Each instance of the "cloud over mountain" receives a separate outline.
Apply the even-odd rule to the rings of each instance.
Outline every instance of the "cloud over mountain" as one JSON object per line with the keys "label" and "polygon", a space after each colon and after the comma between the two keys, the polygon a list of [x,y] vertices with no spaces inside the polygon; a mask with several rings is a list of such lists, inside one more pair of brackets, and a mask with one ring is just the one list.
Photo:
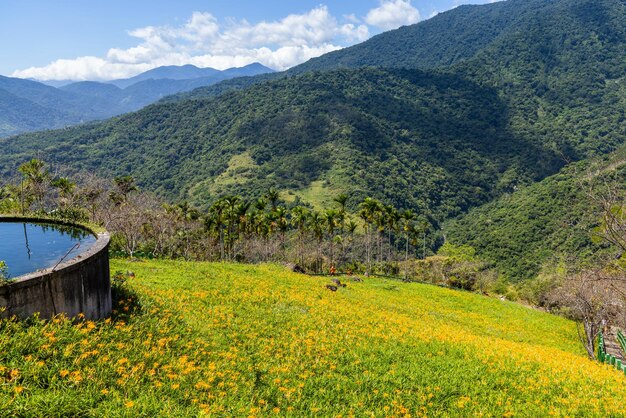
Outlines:
{"label": "cloud over mountain", "polygon": [[401,26],[413,24],[419,22],[421,18],[419,11],[412,5],[410,0],[381,0],[380,7],[370,10],[365,18],[365,22],[368,24],[384,30],[388,30],[395,29]]}
{"label": "cloud over mountain", "polygon": [[[252,24],[245,20],[221,22],[209,12],[194,12],[187,22],[179,26],[148,26],[128,31],[129,35],[140,40],[137,45],[127,49],[111,48],[104,57],[84,56],[73,59],[60,59],[42,67],[33,67],[16,71],[11,75],[18,77],[45,80],[61,79],[84,80],[103,80],[128,77],[159,66],[193,64],[198,66],[224,69],[258,62],[278,70],[283,70],[317,56],[369,38],[370,32],[368,26],[355,19],[344,18],[340,21],[330,13],[327,7],[322,5],[302,14],[292,14],[275,21],[264,21]],[[390,25],[392,20],[381,18],[385,25]],[[381,8],[389,7],[388,3],[382,3]]]}

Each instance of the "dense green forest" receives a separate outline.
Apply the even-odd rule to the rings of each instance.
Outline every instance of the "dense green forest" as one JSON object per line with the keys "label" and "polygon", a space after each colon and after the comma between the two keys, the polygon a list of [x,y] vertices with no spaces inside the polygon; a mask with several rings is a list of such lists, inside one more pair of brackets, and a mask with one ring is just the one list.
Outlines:
{"label": "dense green forest", "polygon": [[360,69],[308,74],[259,85],[215,99],[153,106],[140,112],[99,124],[50,133],[42,133],[4,141],[0,164],[7,174],[24,159],[41,151],[56,167],[67,163],[74,170],[96,170],[111,175],[133,174],[141,185],[171,198],[186,199],[203,208],[221,196],[239,194],[245,197],[257,197],[270,187],[294,191],[294,195],[304,197],[313,181],[322,181],[320,188],[331,194],[350,193],[352,204],[370,195],[400,207],[419,209],[442,219],[458,214],[522,183],[538,179],[556,170],[562,162],[550,151],[518,138],[508,130],[507,109],[494,91],[452,75],[426,73],[415,70]]}
{"label": "dense green forest", "polygon": [[516,281],[535,277],[543,269],[564,262],[570,264],[574,258],[579,265],[593,263],[595,258],[609,248],[594,232],[601,228],[601,206],[594,203],[594,195],[605,193],[607,187],[613,188],[612,192],[623,192],[626,185],[626,148],[622,148],[616,152],[601,158],[570,165],[557,174],[510,194],[506,194],[492,202],[473,210],[459,219],[447,223],[445,229],[447,238],[453,243],[472,245],[480,256],[493,262],[510,278]]}
{"label": "dense green forest", "polygon": [[510,0],[485,6],[463,6],[418,24],[381,34],[363,43],[313,59],[284,73],[261,78],[238,79],[208,88],[201,88],[170,99],[213,97],[231,89],[241,89],[251,84],[310,71],[325,71],[341,68],[358,68],[366,66],[432,69],[448,72],[496,90],[500,99],[508,106],[510,127],[527,140],[538,140],[571,161],[615,149],[626,140],[626,62],[623,58],[626,47],[626,6],[619,0],[585,1],[573,0]]}

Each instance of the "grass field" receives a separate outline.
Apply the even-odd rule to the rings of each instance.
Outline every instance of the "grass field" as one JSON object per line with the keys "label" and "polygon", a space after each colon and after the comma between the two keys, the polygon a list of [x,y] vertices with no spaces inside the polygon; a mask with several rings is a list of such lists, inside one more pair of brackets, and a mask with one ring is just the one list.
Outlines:
{"label": "grass field", "polygon": [[607,366],[587,360],[577,341],[575,326],[572,322],[511,303],[424,285],[369,279],[362,283],[352,282],[335,293],[325,289],[326,279],[293,274],[273,265],[260,266],[162,261],[134,262],[113,260],[112,270],[134,271],[126,286],[134,292],[117,306],[115,318],[98,323],[74,323],[60,318],[49,323],[0,321],[0,408],[2,416],[341,416],[411,417],[422,416],[622,416],[626,408],[626,377]]}
{"label": "grass field", "polygon": [[340,195],[341,191],[334,187],[328,186],[324,180],[317,180],[310,183],[309,187],[299,190],[288,190],[281,192],[280,197],[286,202],[291,203],[298,197],[303,202],[310,204],[314,210],[322,211],[326,208],[332,207],[337,204],[332,200]]}

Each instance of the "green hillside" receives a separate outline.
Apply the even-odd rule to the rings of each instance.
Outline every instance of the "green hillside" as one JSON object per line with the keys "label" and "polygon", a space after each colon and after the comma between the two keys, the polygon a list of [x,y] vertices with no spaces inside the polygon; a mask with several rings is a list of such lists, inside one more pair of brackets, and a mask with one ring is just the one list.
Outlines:
{"label": "green hillside", "polygon": [[[622,58],[626,47],[626,6],[621,0],[509,0],[481,6],[463,6],[441,14],[418,24],[383,33],[363,43],[315,58],[286,72],[282,76],[306,72],[368,66],[403,68],[442,69],[496,90],[510,112],[509,123],[516,134],[530,141],[537,140],[573,160],[614,150],[626,140],[626,61]],[[198,89],[177,99],[210,97],[223,92],[267,80],[251,78],[233,81],[206,89]]]}
{"label": "green hillside", "polygon": [[516,304],[431,286],[372,279],[331,292],[325,288],[326,279],[293,274],[271,265],[254,266],[164,261],[133,262],[113,261],[112,270],[132,270],[136,275],[127,280],[131,293],[118,302],[112,321],[77,323],[60,319],[48,323],[0,321],[3,332],[0,341],[0,400],[5,416],[294,416],[479,416],[617,416],[626,408],[624,376],[613,369],[587,359],[578,343],[574,323]]}
{"label": "green hillside", "polygon": [[44,107],[33,102],[19,97],[5,90],[0,89],[0,114],[2,114],[0,121],[0,137],[3,137],[22,132],[40,129],[45,126],[52,128],[57,128],[62,126],[70,119],[65,113]]}
{"label": "green hillside", "polygon": [[[18,164],[40,150],[46,153],[49,163],[114,175],[132,173],[142,185],[172,198],[187,199],[202,207],[221,195],[259,196],[270,187],[305,191],[315,181],[325,181],[331,190],[349,192],[355,201],[373,195],[401,207],[417,207],[445,218],[490,200],[494,196],[520,182],[524,183],[543,177],[562,163],[548,151],[518,138],[507,127],[507,109],[495,92],[454,76],[425,73],[419,71],[362,69],[308,74],[259,85],[215,99],[154,106],[106,123],[1,141],[4,152],[0,157],[0,165],[7,175]],[[250,157],[244,171],[235,166],[244,154]],[[233,172],[237,173],[237,181],[223,181]]]}
{"label": "green hillside", "polygon": [[626,184],[626,147],[603,158],[570,165],[557,174],[537,183],[501,197],[446,225],[446,236],[452,243],[472,245],[481,257],[494,261],[501,270],[514,280],[533,278],[544,265],[566,255],[576,255],[579,262],[590,261],[593,255],[605,248],[601,241],[594,238],[594,230],[599,224],[601,215],[587,195],[590,182],[596,183],[596,193],[607,178],[617,179],[622,187]]}

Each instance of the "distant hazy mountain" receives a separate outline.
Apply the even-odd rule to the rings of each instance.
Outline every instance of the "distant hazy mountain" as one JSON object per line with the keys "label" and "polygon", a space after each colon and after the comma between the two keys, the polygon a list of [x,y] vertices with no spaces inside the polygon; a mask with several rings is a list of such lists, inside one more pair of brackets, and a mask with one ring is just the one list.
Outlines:
{"label": "distant hazy mountain", "polygon": [[0,76],[0,128],[0,136],[7,136],[23,132],[46,129],[52,129],[80,123],[84,121],[104,118],[110,116],[107,109],[108,101],[95,98],[91,98],[69,91],[65,91],[33,81]]}
{"label": "distant hazy mountain", "polygon": [[38,80],[30,78],[28,80],[32,81],[39,82],[46,85],[57,88],[65,86],[77,82],[74,80],[48,80],[42,81],[44,80]]}
{"label": "distant hazy mountain", "polygon": [[200,78],[213,76],[220,73],[220,71],[212,68],[199,68],[193,65],[184,65],[182,66],[163,66],[145,72],[133,77],[125,79],[114,80],[107,82],[123,89],[142,81],[153,79],[163,79],[180,80]]}
{"label": "distant hazy mountain", "polygon": [[43,126],[48,126],[52,128],[63,126],[63,121],[68,120],[71,115],[42,106],[30,101],[17,96],[3,89],[0,89],[0,136],[6,135],[15,132],[25,132],[39,129]]}
{"label": "distant hazy mountain", "polygon": [[186,92],[204,86],[208,86],[228,79],[245,76],[254,76],[274,71],[258,63],[239,68],[232,68],[221,71],[210,68],[199,68],[192,65],[160,67],[138,75],[129,79],[115,80],[106,83],[92,82],[80,82],[61,87],[61,90],[107,101],[112,111],[111,115],[137,110],[164,97],[181,92]]}
{"label": "distant hazy mountain", "polygon": [[210,68],[199,68],[191,65],[160,67],[125,80],[116,80],[106,83],[89,81],[75,82],[65,85],[60,85],[68,82],[58,82],[58,88],[36,81],[0,76],[0,137],[32,131],[58,128],[93,120],[102,119],[139,109],[168,95],[192,90],[202,86],[207,86],[230,78],[257,75],[274,71],[256,63],[240,68],[233,68],[221,71]]}

